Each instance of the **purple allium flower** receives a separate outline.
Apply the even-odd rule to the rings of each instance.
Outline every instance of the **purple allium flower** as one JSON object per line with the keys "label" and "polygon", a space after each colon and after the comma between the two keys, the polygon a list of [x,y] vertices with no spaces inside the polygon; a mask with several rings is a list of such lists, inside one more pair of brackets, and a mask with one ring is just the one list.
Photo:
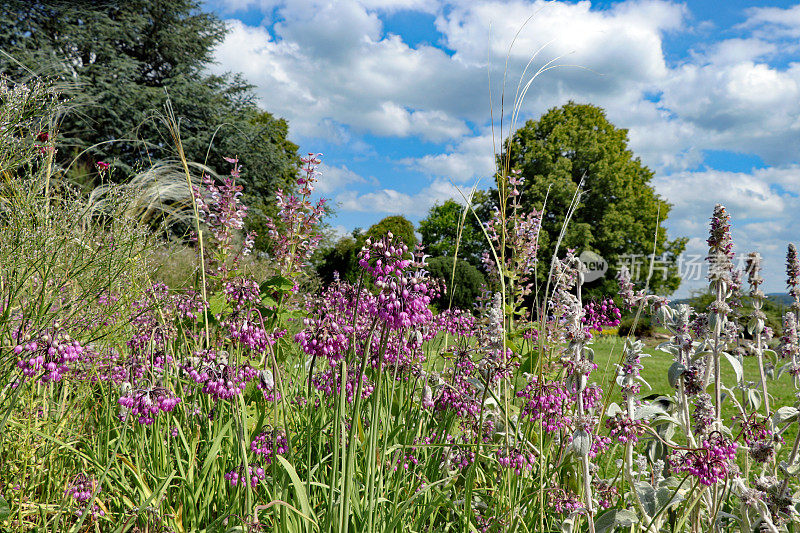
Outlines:
{"label": "purple allium flower", "polygon": [[629,417],[618,413],[613,417],[606,418],[605,425],[610,431],[610,436],[614,439],[623,444],[630,443],[635,445],[638,441],[639,437],[645,430],[643,420],[633,420]]}
{"label": "purple allium flower", "polygon": [[603,330],[603,327],[615,327],[620,324],[621,312],[616,306],[612,298],[607,298],[597,302],[593,301],[584,305],[584,314],[581,320],[582,324],[590,331],[595,331],[599,332]]}
{"label": "purple allium flower", "polygon": [[617,486],[613,485],[607,481],[602,480],[595,482],[595,494],[598,500],[599,506],[604,509],[607,509],[614,506],[619,497],[619,490]]}
{"label": "purple allium flower", "polygon": [[263,431],[251,442],[250,449],[257,455],[261,457],[265,464],[271,464],[274,456],[285,454],[288,450],[288,440],[286,434],[283,430],[267,428]]}
{"label": "purple allium flower", "polygon": [[255,488],[261,480],[265,479],[266,475],[264,468],[256,464],[248,465],[248,474],[246,478],[243,478],[243,471],[244,469],[242,465],[226,473],[224,477],[230,484],[232,486],[236,486],[240,481],[243,482],[249,481],[251,487]]}
{"label": "purple allium flower", "polygon": [[34,339],[27,335],[22,338],[23,342],[14,346],[13,351],[19,358],[17,365],[25,376],[38,378],[43,383],[60,381],[66,373],[70,371],[70,366],[79,361],[85,349],[78,341],[73,339],[56,321],[54,328],[50,328]]}
{"label": "purple allium flower", "polygon": [[84,503],[89,501],[95,491],[98,493],[102,490],[94,478],[82,473],[75,476],[70,483],[65,492],[65,495],[72,496],[73,499],[80,503]]}
{"label": "purple allium flower", "polygon": [[702,442],[701,448],[684,452],[679,452],[669,459],[675,472],[686,472],[696,477],[701,484],[709,486],[725,480],[734,466],[737,444],[731,441],[719,433],[715,432]]}
{"label": "purple allium flower", "polygon": [[548,488],[548,502],[555,512],[561,514],[569,513],[580,510],[585,509],[584,505],[577,494],[559,487]]}
{"label": "purple allium flower", "polygon": [[501,447],[495,452],[498,463],[504,468],[513,470],[518,475],[522,475],[523,471],[532,469],[535,462],[535,455],[529,451],[525,452],[517,448],[511,448]]}
{"label": "purple allium flower", "polygon": [[162,386],[151,386],[147,385],[137,389],[133,389],[119,399],[118,403],[124,408],[123,417],[127,417],[128,413],[138,417],[138,422],[143,425],[152,425],[159,412],[169,412],[173,410],[181,400],[170,391]]}
{"label": "purple allium flower", "polygon": [[517,397],[528,399],[523,406],[520,414],[521,418],[526,418],[531,421],[541,421],[543,429],[547,432],[555,432],[571,424],[571,420],[567,413],[569,408],[574,402],[574,397],[562,382],[552,382],[540,381],[539,376],[530,376],[528,383],[523,390],[517,392]]}
{"label": "purple allium flower", "polygon": [[740,436],[744,439],[744,443],[748,446],[751,446],[758,441],[772,438],[772,432],[767,423],[768,419],[757,413],[753,413],[748,417],[743,419],[742,415],[735,415],[732,419],[733,423],[738,423],[741,427],[741,431]]}

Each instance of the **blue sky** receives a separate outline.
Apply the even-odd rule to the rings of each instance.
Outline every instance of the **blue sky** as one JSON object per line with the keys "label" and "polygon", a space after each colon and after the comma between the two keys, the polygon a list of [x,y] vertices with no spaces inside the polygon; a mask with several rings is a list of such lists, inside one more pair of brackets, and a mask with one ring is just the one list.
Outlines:
{"label": "blue sky", "polygon": [[[613,124],[629,129],[630,147],[657,174],[653,185],[674,207],[667,224],[670,236],[690,237],[687,254],[704,255],[708,219],[715,203],[724,203],[732,214],[737,252],[760,251],[765,258],[766,290],[783,291],[782,263],[786,242],[796,239],[800,212],[800,6],[785,2],[720,2],[666,2],[662,1],[594,2],[386,0],[209,0],[205,5],[227,21],[231,31],[215,53],[215,71],[241,72],[256,87],[263,108],[290,121],[290,136],[303,150],[324,153],[320,192],[339,207],[332,224],[342,233],[367,226],[390,214],[403,214],[416,223],[432,205],[474,186],[488,187],[493,164],[489,78],[495,118],[508,47],[514,34],[530,16],[508,57],[507,93],[513,94],[528,59],[538,50],[535,68],[551,60],[560,65],[536,78],[521,105],[519,124],[571,99],[603,106]],[[677,294],[683,296],[705,284],[703,280],[687,280]]]}

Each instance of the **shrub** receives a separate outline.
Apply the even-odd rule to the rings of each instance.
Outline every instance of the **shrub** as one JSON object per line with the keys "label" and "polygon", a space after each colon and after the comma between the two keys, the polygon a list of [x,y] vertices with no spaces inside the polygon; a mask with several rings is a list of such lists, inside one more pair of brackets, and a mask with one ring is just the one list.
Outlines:
{"label": "shrub", "polygon": [[655,332],[650,318],[644,315],[640,316],[634,327],[634,323],[635,315],[630,315],[623,318],[617,330],[617,334],[622,337],[628,337],[632,333],[634,337],[638,338],[651,336]]}
{"label": "shrub", "polygon": [[427,258],[426,268],[432,278],[443,280],[446,290],[434,301],[439,309],[448,309],[452,298],[452,307],[472,312],[474,310],[483,286],[485,285],[485,278],[479,270],[469,263],[460,259],[456,262],[455,275],[453,280],[453,261],[451,257],[439,257]]}

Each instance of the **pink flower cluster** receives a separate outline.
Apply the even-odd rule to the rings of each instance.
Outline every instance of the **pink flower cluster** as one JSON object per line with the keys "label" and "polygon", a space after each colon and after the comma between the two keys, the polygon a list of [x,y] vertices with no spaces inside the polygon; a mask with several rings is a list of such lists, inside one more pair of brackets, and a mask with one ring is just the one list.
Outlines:
{"label": "pink flower cluster", "polygon": [[703,441],[701,448],[684,452],[679,452],[669,460],[675,472],[687,472],[696,477],[701,484],[709,486],[726,479],[730,469],[734,464],[736,451],[738,446],[735,442],[729,440],[717,432],[713,432],[708,439]]}
{"label": "pink flower cluster", "polygon": [[[199,216],[208,227],[211,234],[215,240],[214,244],[218,252],[217,256],[208,254],[206,267],[209,274],[216,276],[224,274],[229,268],[224,261],[225,255],[232,250],[235,233],[242,229],[247,212],[247,207],[241,203],[242,187],[236,183],[240,176],[240,169],[237,158],[225,158],[226,161],[234,165],[230,177],[221,177],[222,185],[217,185],[214,179],[208,175],[202,177],[203,187],[193,186],[193,193]],[[251,252],[255,233],[246,235],[242,250],[235,256],[234,266],[240,255],[247,255]],[[207,251],[212,248],[206,245]]]}
{"label": "pink flower cluster", "polygon": [[[261,480],[265,479],[266,474],[263,467],[256,465],[248,465],[248,473],[247,477],[249,480],[251,487],[255,488]],[[223,477],[229,482],[231,486],[236,486],[241,480],[243,467],[241,466],[236,469],[229,471]]]}
{"label": "pink flower cluster", "polygon": [[613,417],[606,418],[605,425],[610,431],[610,436],[623,444],[629,443],[634,444],[638,442],[639,437],[644,431],[644,423],[640,420],[632,420],[631,418],[618,413]]}
{"label": "pink flower cluster", "polygon": [[517,475],[521,475],[524,470],[532,470],[535,460],[535,456],[531,451],[526,452],[516,448],[509,449],[501,448],[496,451],[496,457],[499,464],[505,468],[514,470]]}
{"label": "pink flower cluster", "polygon": [[559,487],[549,489],[548,495],[548,501],[550,505],[556,513],[563,514],[584,509],[585,507],[577,494]]}
{"label": "pink flower cluster", "polygon": [[65,491],[65,495],[70,496],[78,502],[83,503],[89,501],[95,491],[99,493],[101,489],[94,478],[90,477],[82,473],[74,477],[72,481]]}
{"label": "pink flower cluster", "polygon": [[317,167],[321,162],[318,154],[309,153],[307,157],[301,158],[303,175],[298,180],[300,197],[293,194],[287,195],[280,188],[276,193],[276,199],[279,210],[277,221],[268,218],[267,224],[272,242],[272,255],[278,263],[282,274],[289,274],[306,266],[319,243],[321,236],[318,226],[326,210],[326,199],[320,199],[314,205],[310,200],[318,174]]}
{"label": "pink flower cluster", "polygon": [[[80,504],[85,504],[92,498],[93,494],[97,494],[102,490],[95,479],[84,474],[79,474],[73,478],[65,492],[65,496],[71,496],[74,500]],[[105,515],[104,511],[95,504],[91,510],[91,516],[94,518]],[[85,505],[76,511],[77,516],[82,516],[86,509]]]}
{"label": "pink flower cluster", "polygon": [[386,237],[375,242],[368,239],[359,254],[359,265],[372,277],[374,285],[378,291],[375,311],[380,319],[386,323],[389,328],[394,330],[422,326],[432,321],[433,314],[429,307],[432,298],[438,297],[438,290],[426,277],[423,264],[409,258],[409,251],[406,245],[396,241],[390,232]]}
{"label": "pink flower cluster", "polygon": [[[533,282],[532,275],[538,260],[539,240],[543,213],[533,210],[525,212],[520,204],[521,187],[524,181],[517,169],[508,178],[508,206],[502,216],[499,209],[495,209],[491,218],[484,224],[492,246],[496,249],[504,248],[510,251],[506,258],[502,269],[504,273],[514,273],[519,276],[515,283],[517,287],[515,298],[516,305],[522,305],[523,299],[531,293]],[[490,254],[486,251],[483,256],[484,266],[489,275],[497,279],[499,275],[498,266]]]}
{"label": "pink flower cluster", "polygon": [[32,378],[37,377],[42,382],[59,382],[70,369],[70,364],[78,361],[85,350],[78,341],[72,339],[57,323],[53,328],[33,339],[25,340],[13,348],[13,352],[21,359],[16,363],[24,375]]}
{"label": "pink flower cluster", "polygon": [[477,365],[470,358],[468,352],[461,352],[456,355],[456,360],[447,383],[439,388],[438,395],[433,399],[435,410],[439,412],[453,412],[458,418],[474,418],[478,416],[481,408],[480,395],[475,383],[481,383]]}
{"label": "pink flower cluster", "polygon": [[[346,355],[349,345],[349,339],[354,330],[351,325],[356,304],[354,300],[355,292],[352,288],[342,283],[335,283],[326,288],[322,295],[311,303],[310,307],[311,315],[303,320],[304,329],[295,335],[295,339],[301,347],[305,353],[321,359],[327,359],[330,366],[334,366]],[[362,296],[368,296],[364,292]]]}
{"label": "pink flower cluster", "polygon": [[138,422],[143,425],[152,425],[159,412],[170,412],[180,403],[181,399],[165,388],[161,386],[153,386],[133,390],[119,399],[118,403],[125,409],[122,416],[124,420],[128,413],[138,417]]}
{"label": "pink flower cluster", "polygon": [[[163,351],[170,340],[174,337],[176,330],[173,319],[180,314],[187,316],[191,313],[190,308],[197,312],[199,309],[182,297],[175,298],[171,295],[167,286],[162,283],[155,283],[144,292],[141,299],[133,303],[132,307],[133,315],[130,322],[135,331],[127,343],[133,354],[157,354]],[[197,306],[205,305],[198,302]],[[191,301],[195,301],[194,297]]]}
{"label": "pink flower cluster", "polygon": [[271,464],[274,456],[283,454],[288,452],[288,440],[285,432],[277,429],[267,429],[259,434],[251,443],[250,447],[251,451],[262,458],[265,464]]}
{"label": "pink flower cluster", "polygon": [[[316,389],[322,392],[329,397],[337,396],[342,393],[341,380],[342,382],[341,369],[343,367],[337,365],[336,367],[329,367],[322,371],[315,374],[312,378],[312,383]],[[366,374],[361,373],[357,368],[350,367],[345,382],[345,393],[347,402],[352,403],[358,388],[358,376],[360,373],[362,382],[361,391],[362,400],[368,398],[374,390],[374,385],[369,379]]]}
{"label": "pink flower cluster", "polygon": [[591,331],[601,332],[604,327],[614,327],[619,326],[621,317],[621,312],[616,306],[612,298],[607,298],[598,302],[590,302],[584,305],[584,314],[581,321],[585,328]]}
{"label": "pink flower cluster", "polygon": [[239,277],[226,281],[223,285],[223,292],[225,295],[228,303],[232,308],[234,313],[241,312],[243,309],[251,307],[259,301],[260,287],[254,280],[243,277]]}
{"label": "pink flower cluster", "polygon": [[564,383],[557,381],[549,382],[542,380],[537,376],[531,376],[525,388],[517,392],[517,397],[528,399],[521,410],[521,417],[526,418],[532,422],[541,421],[543,429],[548,432],[553,432],[562,429],[572,422],[566,414],[568,408],[574,402],[573,396],[567,389]]}
{"label": "pink flower cluster", "polygon": [[211,396],[216,400],[232,398],[243,392],[247,384],[258,376],[258,371],[247,364],[234,364],[229,361],[227,352],[211,350],[196,351],[194,355],[183,367],[184,370],[194,382],[202,385],[202,392]]}

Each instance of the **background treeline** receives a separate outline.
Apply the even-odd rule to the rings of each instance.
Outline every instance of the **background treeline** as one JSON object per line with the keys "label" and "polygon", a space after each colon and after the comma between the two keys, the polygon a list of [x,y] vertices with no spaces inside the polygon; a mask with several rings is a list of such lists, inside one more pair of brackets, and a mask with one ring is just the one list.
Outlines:
{"label": "background treeline", "polygon": [[[239,157],[243,170],[240,181],[249,210],[246,230],[257,231],[256,250],[269,253],[270,242],[265,220],[273,211],[275,190],[292,188],[299,164],[298,147],[288,139],[288,123],[259,107],[254,87],[237,74],[210,75],[214,47],[226,37],[225,23],[195,0],[57,1],[9,0],[0,6],[0,68],[6,77],[19,82],[42,76],[58,85],[65,111],[58,119],[58,146],[55,161],[65,179],[89,191],[101,184],[97,162],[112,163],[113,172],[102,177],[125,182],[158,162],[175,158],[175,146],[163,117],[171,114],[179,124],[181,141],[187,160],[207,165],[219,174],[229,172],[224,157]],[[664,223],[671,207],[651,188],[653,173],[628,148],[627,130],[611,125],[601,107],[570,102],[526,123],[507,139],[497,159],[500,168],[519,177],[521,209],[543,211],[539,257],[549,262],[562,229],[566,227],[560,249],[591,250],[607,260],[611,268],[605,277],[586,287],[588,297],[614,292],[617,259],[626,254],[647,255],[654,251],[666,260],[667,275],[652,278],[649,289],[667,295],[680,285],[676,261],[687,240],[667,238]],[[412,248],[419,239],[425,247],[431,269],[450,281],[458,244],[453,305],[469,308],[481,286],[487,282],[482,258],[489,250],[482,226],[498,209],[506,208],[510,191],[494,188],[474,194],[472,209],[464,216],[462,205],[451,200],[435,205],[416,228],[402,217],[389,217],[365,231],[359,230],[337,240],[329,234],[316,259],[314,272],[324,283],[332,280],[335,272],[348,281],[356,274],[356,255],[367,238],[394,231]],[[543,283],[550,267],[540,261],[536,282]]]}

